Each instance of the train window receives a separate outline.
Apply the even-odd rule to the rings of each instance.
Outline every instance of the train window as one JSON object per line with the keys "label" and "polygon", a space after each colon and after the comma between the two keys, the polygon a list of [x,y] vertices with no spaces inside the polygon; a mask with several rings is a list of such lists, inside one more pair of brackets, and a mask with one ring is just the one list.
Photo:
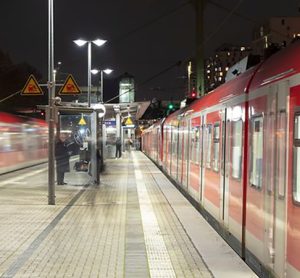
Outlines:
{"label": "train window", "polygon": [[278,184],[278,196],[282,198],[283,197],[285,196],[285,188],[286,168],[286,117],[286,113],[285,111],[281,111],[279,115],[277,133],[277,158],[278,156],[277,162],[277,166],[278,180],[277,178]]}
{"label": "train window", "polygon": [[259,189],[262,187],[262,178],[263,170],[262,172],[263,160],[263,118],[261,115],[260,117],[256,117],[251,120],[251,166],[250,179],[251,185]]}
{"label": "train window", "polygon": [[242,154],[242,119],[238,121],[232,122],[232,174],[231,172],[232,177],[236,179],[240,179],[241,177]]}
{"label": "train window", "polygon": [[4,152],[11,151],[11,143],[10,134],[6,132],[2,132],[4,133],[1,133],[1,151]]}
{"label": "train window", "polygon": [[178,155],[178,159],[182,160],[182,151],[183,137],[183,133],[182,126],[180,126],[179,129],[179,140]]}
{"label": "train window", "polygon": [[191,161],[197,164],[199,164],[199,158],[200,158],[199,154],[200,150],[200,127],[198,126],[192,128],[191,143]]}
{"label": "train window", "polygon": [[176,127],[175,126],[172,130],[173,135],[172,138],[172,157],[173,163],[176,159],[177,160],[178,143],[178,128]]}
{"label": "train window", "polygon": [[213,170],[217,172],[219,171],[219,157],[220,139],[220,123],[216,123],[214,124],[213,141]]}
{"label": "train window", "polygon": [[186,162],[189,158],[188,159],[189,143],[189,129],[187,123],[185,123],[184,132],[184,159]]}
{"label": "train window", "polygon": [[165,127],[164,130],[163,143],[164,141],[163,154],[163,161],[166,161],[167,150],[166,145],[167,147],[167,127]]}
{"label": "train window", "polygon": [[296,114],[294,122],[294,128],[293,157],[293,195],[294,199],[296,202],[300,202],[300,152],[300,114]]}
{"label": "train window", "polygon": [[207,168],[211,168],[211,154],[212,138],[212,124],[211,126],[210,124],[206,126],[206,134],[205,138],[206,154],[205,158],[206,166]]}
{"label": "train window", "polygon": [[200,166],[203,167],[203,144],[202,146],[203,142],[203,126],[202,126],[200,127],[199,128],[199,143],[198,141],[199,147],[199,153],[198,157]]}
{"label": "train window", "polygon": [[275,156],[275,147],[274,149],[275,143],[275,128],[276,128],[275,124],[276,120],[275,118],[275,114],[272,110],[266,119],[267,128],[266,128],[268,136],[266,140],[268,142],[266,147],[266,151],[268,155],[266,155],[266,170],[267,174],[266,174],[268,181],[266,184],[267,188],[269,194],[272,194],[274,191],[275,177],[275,164],[274,162],[276,161]]}
{"label": "train window", "polygon": [[168,147],[167,150],[168,148],[167,153],[167,162],[169,163],[168,167],[170,167],[170,160],[172,148],[171,147],[172,134],[171,125],[168,129],[167,144]]}

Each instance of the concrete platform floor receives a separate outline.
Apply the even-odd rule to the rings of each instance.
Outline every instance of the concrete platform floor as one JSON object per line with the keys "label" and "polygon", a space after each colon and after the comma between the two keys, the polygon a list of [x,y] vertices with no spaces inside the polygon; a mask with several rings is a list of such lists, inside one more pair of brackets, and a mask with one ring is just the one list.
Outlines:
{"label": "concrete platform floor", "polygon": [[132,152],[121,159],[107,161],[106,172],[101,177],[101,186],[82,186],[90,181],[87,174],[72,172],[66,175],[67,186],[56,186],[56,206],[47,206],[47,166],[43,165],[0,176],[0,277],[219,277],[226,278],[257,277],[208,224],[149,159],[139,152]]}

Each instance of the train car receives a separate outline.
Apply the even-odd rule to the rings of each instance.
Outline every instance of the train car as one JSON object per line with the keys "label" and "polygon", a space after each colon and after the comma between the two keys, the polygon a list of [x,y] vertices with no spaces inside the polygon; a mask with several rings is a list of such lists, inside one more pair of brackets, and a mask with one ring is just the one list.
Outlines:
{"label": "train car", "polygon": [[[272,275],[279,277],[300,277],[300,176],[300,114],[300,43],[296,42],[289,47],[273,55],[267,60],[214,90],[191,105],[172,114],[161,124],[160,148],[151,148],[151,158],[161,165],[166,174],[185,192],[219,232],[256,272],[261,277]],[[148,144],[152,144],[154,128],[148,130],[148,139],[143,146],[143,151],[149,155]],[[156,158],[161,158],[160,163]]]}
{"label": "train car", "polygon": [[48,153],[48,130],[47,125],[44,121],[36,119],[19,117],[8,113],[0,112],[0,174],[26,167],[46,161]]}
{"label": "train car", "polygon": [[146,151],[153,160],[157,162],[157,164],[161,166],[162,164],[162,158],[161,156],[162,152],[161,147],[162,149],[162,143],[161,145],[162,139],[162,124],[163,120],[156,123],[149,128],[143,131],[142,142],[142,149],[146,149]]}

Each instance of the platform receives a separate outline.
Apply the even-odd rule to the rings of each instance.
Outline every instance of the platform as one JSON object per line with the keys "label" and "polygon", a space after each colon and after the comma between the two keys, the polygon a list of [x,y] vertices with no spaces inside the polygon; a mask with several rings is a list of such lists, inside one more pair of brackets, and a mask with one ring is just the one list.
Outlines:
{"label": "platform", "polygon": [[[56,187],[56,206],[47,206],[47,164],[0,176],[0,277],[165,277],[218,277],[226,278],[257,277],[248,267],[219,236],[150,160],[140,152],[131,151],[120,159],[107,160],[105,174],[101,175],[101,186],[80,186],[68,182],[72,177],[72,172],[65,177],[68,185]],[[82,178],[81,185],[85,182]]]}

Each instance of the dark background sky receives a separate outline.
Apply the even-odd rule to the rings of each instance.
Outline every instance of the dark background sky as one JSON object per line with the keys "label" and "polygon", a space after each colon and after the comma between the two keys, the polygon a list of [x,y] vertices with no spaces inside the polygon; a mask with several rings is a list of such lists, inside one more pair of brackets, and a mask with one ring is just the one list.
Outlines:
{"label": "dark background sky", "polygon": [[[150,99],[154,97],[162,99],[183,98],[183,82],[184,68],[176,66],[149,82],[144,82],[180,60],[184,61],[195,54],[195,14],[193,6],[187,1],[179,0],[54,0],[55,10],[55,61],[62,61],[61,72],[72,73],[80,85],[87,85],[87,47],[79,48],[72,41],[78,38],[92,39],[100,37],[109,41],[103,48],[93,47],[92,52],[93,57],[92,61],[93,67],[110,67],[115,70],[111,77],[105,80],[105,98],[118,94],[115,80],[123,73],[128,72],[134,76],[138,87],[136,96],[137,100]],[[15,63],[26,61],[37,68],[47,78],[47,24],[48,17],[47,0],[1,0],[0,5],[0,49],[8,52]],[[204,12],[205,37],[215,34],[205,43],[205,56],[209,55],[224,42],[239,44],[249,44],[252,37],[252,32],[255,22],[260,23],[272,16],[300,16],[298,9],[300,0],[213,0],[213,2],[226,7],[231,10],[237,7],[238,12],[252,19],[252,21],[233,15],[219,28],[229,12],[208,1]],[[97,82],[93,76],[93,83]]]}

